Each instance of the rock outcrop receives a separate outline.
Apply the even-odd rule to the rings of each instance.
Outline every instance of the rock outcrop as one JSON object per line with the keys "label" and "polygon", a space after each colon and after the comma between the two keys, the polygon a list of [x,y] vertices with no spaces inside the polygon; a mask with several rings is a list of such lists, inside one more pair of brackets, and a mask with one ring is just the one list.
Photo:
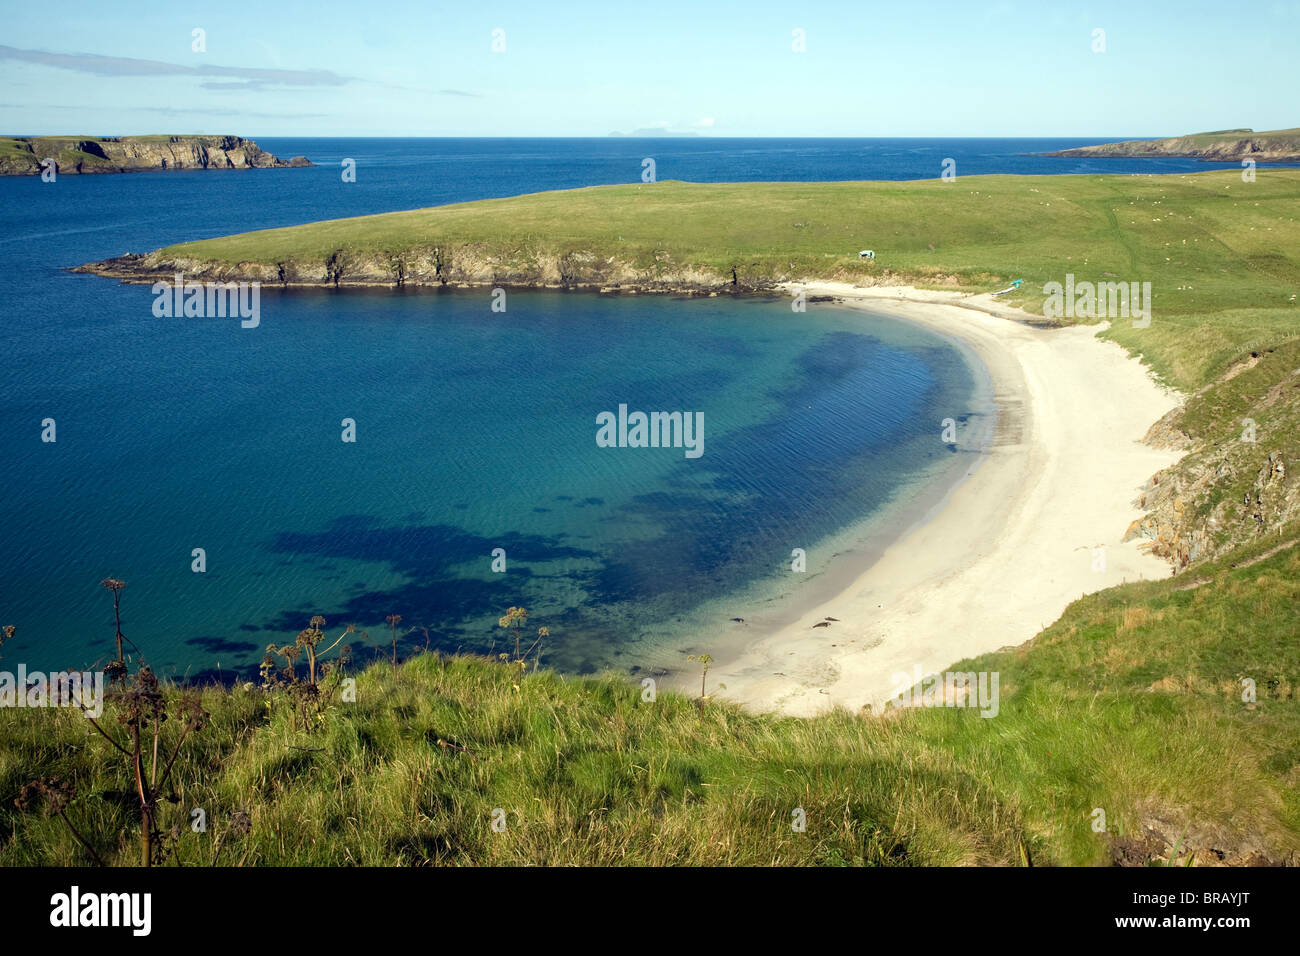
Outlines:
{"label": "rock outcrop", "polygon": [[1300,455],[1300,342],[1255,353],[1151,427],[1145,441],[1158,447],[1188,449],[1188,454],[1176,464],[1152,477],[1135,503],[1147,514],[1129,527],[1125,540],[1138,539],[1149,542],[1150,552],[1167,559],[1176,572],[1205,560],[1213,560],[1248,542],[1278,539],[1300,516],[1300,488],[1289,467]]}
{"label": "rock outcrop", "polygon": [[1237,162],[1243,159],[1253,159],[1258,162],[1287,162],[1300,161],[1300,129],[1256,133],[1247,128],[1156,140],[1127,141],[1071,149],[1045,154],[1054,157],[1151,158],[1166,157],[1196,158],[1207,161]]}
{"label": "rock outcrop", "polygon": [[0,175],[40,175],[47,159],[53,159],[57,173],[61,175],[183,169],[240,169],[301,167],[313,164],[301,155],[286,162],[261,149],[255,142],[235,136],[140,136],[136,137],[85,138],[65,137],[0,137]]}
{"label": "rock outcrop", "polygon": [[699,295],[772,293],[781,279],[737,264],[726,275],[671,261],[665,253],[652,264],[637,265],[582,250],[558,251],[541,245],[504,251],[473,243],[452,243],[407,249],[399,253],[362,253],[342,248],[318,259],[275,262],[229,262],[188,258],[161,250],[146,254],[131,253],[71,269],[141,284],[172,280],[178,272],[191,282],[253,281],[285,287],[428,287],[467,288],[488,286],[565,289],[627,294],[644,293]]}

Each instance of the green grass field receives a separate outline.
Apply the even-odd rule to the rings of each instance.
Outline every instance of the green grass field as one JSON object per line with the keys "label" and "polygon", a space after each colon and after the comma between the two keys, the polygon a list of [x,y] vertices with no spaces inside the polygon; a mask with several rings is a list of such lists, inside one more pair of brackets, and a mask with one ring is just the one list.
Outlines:
{"label": "green grass field", "polygon": [[1254,132],[1244,129],[1239,129],[1205,132],[1178,138],[1192,141],[1199,146],[1209,146],[1217,143],[1232,142],[1241,139],[1245,136],[1257,139],[1265,143],[1277,141],[1287,144],[1293,143],[1300,138],[1300,128]]}

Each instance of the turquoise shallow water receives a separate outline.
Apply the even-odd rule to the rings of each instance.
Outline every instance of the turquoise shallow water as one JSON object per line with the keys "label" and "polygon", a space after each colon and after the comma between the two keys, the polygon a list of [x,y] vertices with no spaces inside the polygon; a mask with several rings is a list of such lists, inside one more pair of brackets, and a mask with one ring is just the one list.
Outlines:
{"label": "turquoise shallow water", "polygon": [[[937,435],[941,418],[968,412],[971,374],[953,349],[918,329],[830,308],[794,315],[786,302],[606,298],[573,294],[511,293],[506,314],[490,312],[488,294],[264,294],[258,329],[221,319],[154,320],[148,288],[111,286],[123,312],[118,329],[98,331],[111,360],[69,364],[59,382],[28,383],[30,418],[56,417],[58,442],[12,441],[10,464],[22,477],[4,503],[3,521],[18,549],[5,572],[8,613],[41,639],[28,658],[83,663],[103,655],[110,602],[96,585],[108,573],[126,580],[124,631],[160,667],[194,673],[250,667],[269,641],[286,641],[317,612],[333,625],[355,621],[379,645],[389,612],[420,629],[402,645],[485,650],[503,638],[495,619],[509,605],[524,605],[551,633],[545,660],[568,671],[637,666],[651,644],[691,628],[693,607],[768,580],[788,588],[791,549],[805,547],[813,576],[826,562],[815,545],[884,503],[902,482],[917,481],[952,455]],[[679,448],[601,448],[595,417],[622,404],[632,409],[703,413],[704,452],[692,460]],[[191,571],[192,548],[206,550],[207,572]],[[342,441],[344,418],[356,421],[356,443]],[[505,551],[505,573],[491,570],[495,548]]]}
{"label": "turquoise shallow water", "polygon": [[[289,641],[314,613],[367,630],[372,648],[385,644],[385,615],[403,615],[403,649],[500,649],[504,634],[494,625],[506,606],[524,604],[551,633],[543,661],[572,672],[661,665],[665,649],[708,634],[778,593],[793,602],[826,580],[851,531],[869,546],[886,502],[906,503],[960,457],[939,440],[939,421],[980,413],[974,374],[950,343],[905,324],[821,305],[795,315],[786,301],[689,300],[511,292],[506,313],[492,313],[487,292],[262,292],[260,327],[242,330],[235,319],[156,319],[150,289],[62,271],[81,262],[185,239],[363,210],[337,204],[321,182],[288,170],[246,174],[190,173],[0,181],[0,271],[7,310],[0,336],[6,361],[0,400],[0,527],[0,621],[20,628],[3,660],[47,668],[103,662],[111,650],[112,602],[97,582],[109,575],[124,578],[124,632],[154,665],[176,674],[251,674],[267,643]],[[695,460],[676,449],[599,448],[595,416],[624,403],[634,410],[702,412],[706,451]],[[807,549],[808,574],[789,572],[793,548]],[[388,185],[412,207],[425,199],[414,186]],[[44,418],[57,420],[57,443],[40,442]],[[357,442],[340,441],[344,418],[356,420]],[[194,548],[206,550],[207,572],[190,571]],[[455,198],[470,198],[485,185],[467,178]],[[506,552],[506,573],[490,570],[495,547]],[[529,188],[506,177],[493,184],[505,193]]]}

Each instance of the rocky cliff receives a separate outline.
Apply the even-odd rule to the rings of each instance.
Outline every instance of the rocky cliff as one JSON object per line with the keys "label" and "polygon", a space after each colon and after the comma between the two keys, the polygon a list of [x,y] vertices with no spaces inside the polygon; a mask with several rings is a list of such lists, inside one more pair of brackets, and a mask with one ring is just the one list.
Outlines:
{"label": "rocky cliff", "polygon": [[69,137],[0,137],[0,175],[32,175],[41,173],[45,159],[54,159],[57,173],[62,175],[180,169],[238,169],[299,167],[313,165],[304,157],[296,157],[286,162],[263,150],[253,141],[234,136],[140,136],[136,137],[85,138]]}
{"label": "rocky cliff", "polygon": [[1296,482],[1292,467],[1300,456],[1300,342],[1256,352],[1155,424],[1145,439],[1158,447],[1188,449],[1188,454],[1175,465],[1153,476],[1136,502],[1147,514],[1131,526],[1125,539],[1146,539],[1152,552],[1168,560],[1175,572],[1226,554],[1244,543],[1265,539],[1281,541],[1287,527],[1300,518],[1300,483]]}
{"label": "rocky cliff", "polygon": [[1283,130],[1259,133],[1246,129],[1197,134],[1158,140],[1127,141],[1072,149],[1045,154],[1054,157],[1106,157],[1113,158],[1190,157],[1208,161],[1235,162],[1248,158],[1261,162],[1281,162],[1300,161],[1300,129]]}
{"label": "rocky cliff", "polygon": [[771,292],[784,277],[737,265],[726,274],[671,261],[665,254],[649,264],[636,264],[582,250],[559,251],[545,242],[506,250],[480,243],[450,243],[389,253],[361,252],[341,248],[318,258],[265,262],[227,262],[175,256],[162,249],[148,254],[128,254],[71,269],[141,284],[170,280],[179,272],[189,281],[254,281],[286,287],[427,287],[464,288],[496,286],[582,290],[612,293],[737,294]]}

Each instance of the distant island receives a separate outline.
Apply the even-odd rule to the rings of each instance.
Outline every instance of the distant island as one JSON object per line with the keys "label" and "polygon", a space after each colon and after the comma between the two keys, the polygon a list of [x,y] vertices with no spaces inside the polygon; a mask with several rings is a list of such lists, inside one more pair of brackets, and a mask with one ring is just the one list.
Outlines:
{"label": "distant island", "polygon": [[1208,132],[1164,139],[1128,141],[1069,149],[1043,154],[1052,157],[1092,157],[1115,158],[1168,157],[1196,158],[1208,161],[1233,162],[1248,158],[1261,162],[1285,162],[1300,161],[1300,128],[1257,133],[1249,129],[1236,129]]}
{"label": "distant island", "polygon": [[56,173],[63,175],[181,169],[237,169],[305,167],[314,165],[301,155],[286,162],[263,150],[254,141],[235,136],[200,136],[147,135],[119,137],[29,136],[0,136],[0,175],[39,175],[47,158],[54,160]]}

